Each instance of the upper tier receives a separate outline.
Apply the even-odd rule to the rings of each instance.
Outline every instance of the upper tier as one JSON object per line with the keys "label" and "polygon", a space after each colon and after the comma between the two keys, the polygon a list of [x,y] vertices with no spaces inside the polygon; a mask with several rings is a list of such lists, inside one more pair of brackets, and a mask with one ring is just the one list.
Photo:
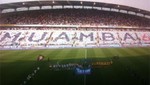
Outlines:
{"label": "upper tier", "polygon": [[58,25],[62,24],[63,25],[98,25],[119,26],[131,26],[146,27],[150,27],[150,19],[145,18],[136,16],[135,15],[131,15],[114,12],[103,11],[91,9],[52,9],[54,10],[32,11],[20,12],[4,14],[1,14],[0,19],[0,24],[45,24]]}

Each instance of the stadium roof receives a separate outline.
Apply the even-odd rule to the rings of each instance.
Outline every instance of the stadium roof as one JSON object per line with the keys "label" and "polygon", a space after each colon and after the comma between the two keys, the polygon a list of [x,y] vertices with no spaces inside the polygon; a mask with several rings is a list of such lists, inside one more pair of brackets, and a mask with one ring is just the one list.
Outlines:
{"label": "stadium roof", "polygon": [[102,7],[111,8],[123,10],[129,11],[137,13],[139,13],[150,16],[150,11],[148,11],[141,9],[133,7],[125,6],[124,5],[112,4],[108,3],[96,2],[82,1],[83,2],[79,1],[54,1],[56,2],[50,1],[31,1],[27,2],[22,2],[12,3],[0,4],[0,10],[2,11],[4,9],[8,9],[12,8],[16,9],[14,8],[25,7],[40,6],[47,6],[62,5],[66,5],[81,6],[87,6]]}

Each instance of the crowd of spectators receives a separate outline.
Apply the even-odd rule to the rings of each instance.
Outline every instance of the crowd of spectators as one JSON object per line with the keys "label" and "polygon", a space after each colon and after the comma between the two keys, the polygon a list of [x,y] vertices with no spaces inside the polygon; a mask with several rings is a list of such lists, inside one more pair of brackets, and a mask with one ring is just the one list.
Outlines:
{"label": "crowd of spectators", "polygon": [[130,28],[102,28],[98,27],[94,28],[90,27],[91,28],[81,28],[83,27],[75,28],[64,27],[66,28],[57,27],[53,28],[54,27],[1,27],[0,30],[57,30],[55,31],[59,30],[64,31],[62,30],[67,31],[69,30],[70,32],[70,30],[75,31],[79,31],[77,30],[84,31],[119,31],[117,32],[121,31],[136,32],[150,32],[150,29],[144,29],[140,28],[142,29]]}
{"label": "crowd of spectators", "polygon": [[[0,36],[0,43],[1,43],[0,48],[2,47],[3,48],[3,46],[9,47],[9,46],[27,46],[27,47],[32,47],[32,46],[35,46],[35,47],[41,46],[41,47],[50,46],[56,46],[57,47],[67,47],[67,46],[73,46],[73,47],[76,47],[77,46],[85,47],[88,46],[102,47],[102,46],[106,46],[106,47],[113,46],[126,47],[126,46],[149,46],[150,45],[150,42],[149,41],[150,38],[149,38],[149,32],[150,32],[150,30],[149,29],[130,29],[130,28],[127,29],[127,28],[122,29],[122,28],[45,28],[44,27],[43,28],[30,27],[29,29],[28,27],[23,27],[21,28],[19,27],[18,29],[17,27],[12,27],[12,28],[2,28],[0,29],[1,32],[0,33],[1,36]],[[61,37],[59,37],[61,33],[63,33],[63,32],[66,33],[66,36],[68,36],[70,40],[69,41],[66,41],[66,38],[64,38],[64,35],[63,36],[61,35]],[[79,36],[81,37],[81,33],[83,33],[85,34],[84,37],[87,37],[85,35],[88,35],[88,39],[86,38],[82,41],[81,38],[79,38]],[[89,37],[90,36],[89,33],[92,33],[92,35],[94,40],[92,41],[91,40],[87,40],[92,37]],[[108,35],[105,36],[102,33],[108,33]],[[114,40],[105,40],[107,38],[107,39],[114,39]],[[67,32],[71,30],[71,34]],[[44,32],[46,32],[46,35],[43,35]],[[57,42],[57,37],[60,41]],[[46,35],[50,35],[50,36],[46,36]],[[52,34],[53,34],[53,37],[52,37]],[[35,41],[33,42],[34,39]],[[39,31],[40,29],[41,31]],[[79,30],[81,30],[81,32]],[[126,35],[126,33],[128,34]],[[38,34],[37,36],[36,34]],[[43,37],[42,39],[41,37]],[[11,38],[13,38],[12,40]],[[18,38],[17,40],[16,38]],[[13,37],[16,37],[16,38]],[[82,36],[83,37],[83,35]]]}
{"label": "crowd of spectators", "polygon": [[131,26],[146,27],[150,27],[150,19],[145,18],[136,16],[134,15],[125,14],[114,12],[103,11],[91,9],[55,9],[51,10],[35,11],[33,11],[21,12],[5,14],[1,14],[0,19],[0,24],[43,24],[60,25],[95,25],[98,26],[96,25],[104,26],[102,25],[113,26]]}
{"label": "crowd of spectators", "polygon": [[83,27],[75,28],[64,27],[66,28],[57,27],[53,28],[54,27],[1,27],[0,30],[57,30],[55,31],[59,30],[64,31],[62,30],[67,31],[67,30],[72,31],[80,31],[78,30],[83,31],[121,31],[136,32],[150,32],[150,29],[146,29],[138,28],[140,29],[132,28],[101,28],[97,27],[93,28],[81,28]]}

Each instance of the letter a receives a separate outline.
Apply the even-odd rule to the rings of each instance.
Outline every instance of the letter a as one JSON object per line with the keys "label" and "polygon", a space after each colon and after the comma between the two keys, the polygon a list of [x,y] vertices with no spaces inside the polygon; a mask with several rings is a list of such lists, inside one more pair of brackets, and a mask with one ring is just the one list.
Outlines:
{"label": "letter a", "polygon": [[149,34],[145,34],[142,36],[142,40],[145,41],[150,41],[150,36],[147,35]]}

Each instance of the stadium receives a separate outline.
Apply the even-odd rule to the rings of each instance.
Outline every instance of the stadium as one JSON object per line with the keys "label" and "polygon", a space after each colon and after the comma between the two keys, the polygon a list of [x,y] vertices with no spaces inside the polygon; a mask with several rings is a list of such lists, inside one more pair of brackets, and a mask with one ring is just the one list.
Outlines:
{"label": "stadium", "polygon": [[0,85],[149,85],[150,83],[150,63],[149,65],[150,57],[150,10],[149,6],[150,2],[149,0],[137,0],[139,1],[133,0],[134,1],[126,0],[80,0],[14,0],[0,0]]}

